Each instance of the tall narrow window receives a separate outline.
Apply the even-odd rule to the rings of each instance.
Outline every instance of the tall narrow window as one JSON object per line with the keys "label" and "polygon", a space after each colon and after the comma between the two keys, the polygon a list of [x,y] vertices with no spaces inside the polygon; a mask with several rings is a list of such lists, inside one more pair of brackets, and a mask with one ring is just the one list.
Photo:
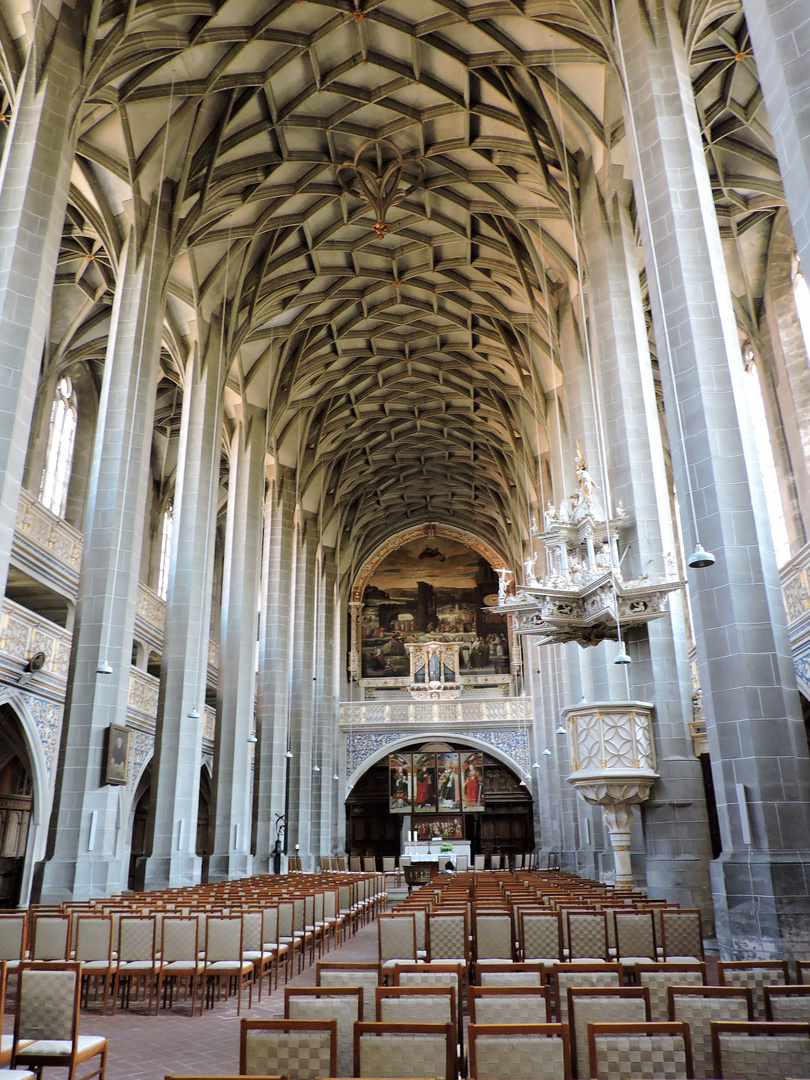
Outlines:
{"label": "tall narrow window", "polygon": [[810,287],[803,273],[798,255],[794,254],[792,262],[792,275],[793,293],[806,351],[810,358]]}
{"label": "tall narrow window", "polygon": [[791,555],[789,539],[779,483],[766,416],[759,375],[753,356],[753,350],[745,349],[743,354],[746,362],[746,375],[744,380],[749,410],[753,425],[759,460],[762,472],[766,503],[771,526],[777,562],[780,567],[789,560]]}
{"label": "tall narrow window", "polygon": [[172,547],[173,517],[172,507],[168,507],[163,516],[157,591],[160,597],[165,600],[168,592],[169,574]]}
{"label": "tall narrow window", "polygon": [[47,455],[41,483],[40,501],[55,514],[61,516],[65,514],[77,422],[77,412],[73,387],[70,378],[64,377],[58,382],[52,407]]}

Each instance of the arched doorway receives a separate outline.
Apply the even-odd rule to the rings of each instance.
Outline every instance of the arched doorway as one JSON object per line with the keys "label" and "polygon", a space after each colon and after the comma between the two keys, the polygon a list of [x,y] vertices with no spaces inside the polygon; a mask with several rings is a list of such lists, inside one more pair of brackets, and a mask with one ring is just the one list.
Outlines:
{"label": "arched doorway", "polygon": [[[445,814],[437,810],[436,814],[412,815],[410,823],[420,823],[435,820],[439,827],[451,821],[462,833],[459,838],[470,841],[470,854],[500,854],[506,856],[531,851],[534,847],[533,800],[520,778],[508,765],[483,752],[483,772],[484,812]],[[390,779],[388,758],[384,757],[374,763],[357,779],[346,800],[346,849],[349,855],[399,856],[402,846],[403,815],[390,812]],[[472,749],[469,745],[455,742],[438,743],[424,739],[396,750],[398,754],[415,754],[435,751],[464,754]]]}
{"label": "arched doorway", "polygon": [[6,703],[0,706],[0,907],[16,907],[21,901],[21,891],[33,809],[33,792],[32,769],[24,735],[18,717]]}
{"label": "arched doorway", "polygon": [[211,787],[209,770],[203,765],[200,772],[200,784],[197,825],[196,854],[201,857],[201,883],[207,883],[209,861],[212,848],[210,824]]}
{"label": "arched doorway", "polygon": [[140,779],[136,793],[134,804],[128,880],[128,889],[136,891],[142,890],[144,883],[145,861],[147,854],[147,824],[151,795],[151,776],[152,772],[150,763],[145,769]]}

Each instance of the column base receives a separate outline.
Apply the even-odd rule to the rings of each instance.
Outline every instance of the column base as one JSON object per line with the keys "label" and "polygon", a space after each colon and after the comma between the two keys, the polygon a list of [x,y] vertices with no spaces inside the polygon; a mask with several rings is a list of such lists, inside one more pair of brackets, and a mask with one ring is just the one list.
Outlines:
{"label": "column base", "polygon": [[186,853],[177,853],[169,856],[152,855],[144,860],[142,879],[142,883],[137,884],[145,890],[188,887],[199,884],[201,880],[202,860],[199,856]]}
{"label": "column base", "polygon": [[251,854],[243,852],[232,852],[220,855],[214,854],[210,856],[208,875],[209,882],[229,880],[252,876],[253,872],[253,858]]}
{"label": "column base", "polygon": [[704,933],[708,937],[714,937],[714,911],[711,884],[706,861],[698,857],[674,856],[670,859],[663,856],[653,858],[646,854],[642,857],[648,896],[655,898],[662,898],[686,908],[700,908]]}
{"label": "column base", "polygon": [[715,910],[716,933],[721,959],[810,959],[810,851],[788,853],[724,852],[710,867]]}
{"label": "column base", "polygon": [[127,878],[122,861],[86,854],[71,861],[56,858],[37,864],[32,892],[32,902],[44,904],[57,904],[69,901],[79,901],[108,896],[122,892],[127,886]]}

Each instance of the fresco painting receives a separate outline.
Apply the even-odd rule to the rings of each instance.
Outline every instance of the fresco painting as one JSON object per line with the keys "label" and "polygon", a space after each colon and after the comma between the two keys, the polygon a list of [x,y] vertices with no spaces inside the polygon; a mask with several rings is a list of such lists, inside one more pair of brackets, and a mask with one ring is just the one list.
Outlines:
{"label": "fresco painting", "polygon": [[509,674],[508,629],[505,616],[484,610],[484,606],[498,587],[497,577],[489,563],[471,548],[447,538],[426,539],[422,537],[405,543],[381,562],[365,590],[362,620],[362,673],[364,678],[405,678],[409,676],[409,660],[405,644],[423,641],[459,641],[460,675]]}

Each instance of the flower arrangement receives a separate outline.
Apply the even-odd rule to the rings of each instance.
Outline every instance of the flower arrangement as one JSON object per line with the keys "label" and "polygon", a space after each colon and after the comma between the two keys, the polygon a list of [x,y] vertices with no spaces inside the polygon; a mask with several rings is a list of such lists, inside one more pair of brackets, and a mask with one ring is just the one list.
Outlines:
{"label": "flower arrangement", "polygon": [[449,842],[442,842],[440,850],[442,852],[452,852],[453,848],[453,844]]}

